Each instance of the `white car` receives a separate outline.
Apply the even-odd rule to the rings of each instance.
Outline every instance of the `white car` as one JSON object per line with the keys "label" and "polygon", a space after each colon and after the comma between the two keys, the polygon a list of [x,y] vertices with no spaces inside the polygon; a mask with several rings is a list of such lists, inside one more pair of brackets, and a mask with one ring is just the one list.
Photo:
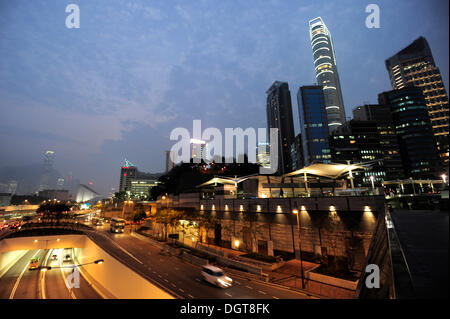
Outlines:
{"label": "white car", "polygon": [[205,280],[210,283],[218,286],[223,288],[227,288],[231,286],[232,284],[232,279],[229,277],[225,275],[224,271],[220,268],[214,266],[208,265],[204,266],[203,266],[201,274],[204,280]]}

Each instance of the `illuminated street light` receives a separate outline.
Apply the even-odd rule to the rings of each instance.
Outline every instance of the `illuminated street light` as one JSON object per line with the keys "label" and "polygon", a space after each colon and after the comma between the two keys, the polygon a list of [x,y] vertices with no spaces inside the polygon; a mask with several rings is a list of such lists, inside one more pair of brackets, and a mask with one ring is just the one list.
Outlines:
{"label": "illuminated street light", "polygon": [[301,241],[300,226],[300,220],[299,216],[300,214],[297,208],[292,209],[292,213],[296,215],[297,219],[298,232],[299,240],[299,247],[300,265],[301,275],[302,285],[302,289],[306,288],[305,287],[304,278],[303,264],[302,257]]}
{"label": "illuminated street light", "polygon": [[443,181],[444,184],[446,184],[446,179],[448,177],[444,174],[442,174],[441,177]]}
{"label": "illuminated street light", "polygon": [[371,174],[370,178],[372,186],[372,189],[374,192],[375,188],[374,181],[375,177],[372,175]]}

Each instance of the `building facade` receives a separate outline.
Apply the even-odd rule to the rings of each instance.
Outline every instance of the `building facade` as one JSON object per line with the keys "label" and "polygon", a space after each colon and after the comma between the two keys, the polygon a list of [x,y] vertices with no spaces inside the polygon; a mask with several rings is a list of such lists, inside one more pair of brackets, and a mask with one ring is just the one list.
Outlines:
{"label": "building facade", "polygon": [[291,155],[291,146],[294,142],[294,128],[292,110],[291,96],[288,83],[284,82],[275,81],[270,88],[266,91],[267,97],[267,128],[278,128],[278,173],[283,174],[290,172],[292,170]]}
{"label": "building facade", "polygon": [[441,164],[448,172],[449,158],[449,105],[447,93],[444,86],[441,74],[439,69],[435,64],[432,53],[427,41],[424,37],[420,37],[411,44],[390,58],[386,60],[386,67],[388,71],[393,90],[412,86],[421,88],[423,93],[438,149]]}
{"label": "building facade", "polygon": [[353,119],[360,121],[374,121],[376,124],[382,152],[383,156],[383,160],[384,170],[386,174],[385,179],[388,180],[396,180],[404,178],[404,173],[399,146],[391,113],[390,106],[388,105],[373,104],[369,105],[357,106],[353,111]]}
{"label": "building facade", "polygon": [[379,186],[385,180],[386,176],[383,160],[383,153],[379,134],[377,128],[377,123],[374,121],[359,121],[354,119],[349,121],[343,126],[336,130],[330,138],[330,145],[333,163],[367,163],[367,167],[362,171],[353,173],[354,181],[355,186],[360,187],[372,185],[372,178],[375,185]]}
{"label": "building facade", "polygon": [[136,178],[137,172],[137,168],[130,162],[126,160],[125,159],[125,163],[121,168],[121,172],[120,179],[119,192],[124,192],[131,191],[131,181],[132,181]]}
{"label": "building facade", "polygon": [[325,102],[324,102],[327,115],[329,132],[331,133],[337,128],[345,123],[345,112],[344,105],[337,68],[335,53],[331,35],[327,27],[321,18],[319,17],[309,21],[310,38],[313,54],[317,84],[323,86],[323,89]]}
{"label": "building facade", "polygon": [[325,100],[322,86],[303,86],[299,88],[297,95],[298,108],[300,121],[300,127],[303,151],[304,165],[310,165],[312,162],[317,161],[325,163],[331,163],[331,157],[329,143],[329,134],[327,117],[327,113],[325,109]]}
{"label": "building facade", "polygon": [[380,93],[378,99],[380,104],[388,104],[390,108],[398,142],[404,170],[406,178],[422,179],[437,178],[440,174],[439,159],[434,135],[425,100],[421,88],[415,87],[406,87],[401,89]]}

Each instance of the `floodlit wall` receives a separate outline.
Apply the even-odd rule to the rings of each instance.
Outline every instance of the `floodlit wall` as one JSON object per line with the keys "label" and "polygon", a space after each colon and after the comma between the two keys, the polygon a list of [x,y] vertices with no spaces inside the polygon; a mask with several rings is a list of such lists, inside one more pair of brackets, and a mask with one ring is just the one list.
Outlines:
{"label": "floodlit wall", "polygon": [[18,259],[22,257],[27,251],[25,250],[19,250],[15,251],[11,251],[2,253],[0,253],[0,277],[2,277],[11,267],[16,261]]}
{"label": "floodlit wall", "polygon": [[81,271],[88,281],[92,283],[94,288],[105,298],[132,299],[173,299],[173,297],[158,287],[154,285],[120,262],[106,252],[85,235],[60,235],[56,236],[45,236],[23,237],[4,239],[0,241],[0,276],[6,272],[16,260],[25,254],[27,250],[67,248],[74,248],[74,256],[77,264],[89,263],[99,259],[103,259],[105,263],[99,264],[93,264],[82,266]]}
{"label": "floodlit wall", "polygon": [[105,290],[110,294],[109,298],[130,299],[173,299],[173,297],[147,280],[142,277],[107,253],[87,237],[85,235],[85,244],[83,248],[78,248],[74,249],[75,256],[79,263],[83,264],[99,259],[103,259],[105,263],[99,264],[92,264],[83,266],[82,271],[88,272],[88,279],[96,285],[100,291]]}

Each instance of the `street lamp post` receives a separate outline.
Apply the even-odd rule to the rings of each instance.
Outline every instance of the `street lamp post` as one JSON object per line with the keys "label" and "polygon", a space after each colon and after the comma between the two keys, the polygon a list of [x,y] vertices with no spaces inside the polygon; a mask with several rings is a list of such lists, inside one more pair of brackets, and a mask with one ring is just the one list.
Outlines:
{"label": "street lamp post", "polygon": [[298,233],[299,239],[299,248],[300,266],[301,273],[302,289],[306,288],[305,287],[304,278],[304,274],[302,258],[301,242],[300,225],[300,220],[299,216],[300,214],[297,208],[296,208],[291,212],[295,214],[296,214],[297,218]]}
{"label": "street lamp post", "polygon": [[374,180],[375,179],[373,175],[370,176],[370,177],[372,188],[373,193],[375,193],[375,189]]}

